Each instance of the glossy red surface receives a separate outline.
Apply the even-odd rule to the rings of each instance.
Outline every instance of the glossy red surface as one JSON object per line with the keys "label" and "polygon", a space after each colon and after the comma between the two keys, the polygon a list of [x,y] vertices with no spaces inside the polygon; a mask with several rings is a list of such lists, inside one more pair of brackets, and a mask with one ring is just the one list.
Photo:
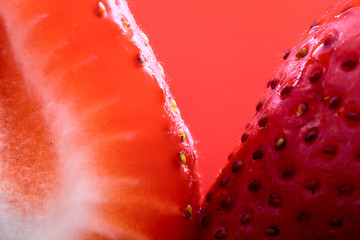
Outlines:
{"label": "glossy red surface", "polygon": [[268,80],[272,77],[276,66],[281,62],[285,51],[295,45],[300,34],[325,12],[337,0],[311,0],[295,1],[279,0],[269,1],[265,0],[245,1],[231,0],[227,1],[209,0],[129,0],[129,7],[134,14],[137,22],[148,36],[158,58],[163,63],[169,84],[181,110],[182,115],[190,129],[197,144],[199,155],[199,168],[201,176],[202,194],[207,191],[227,161],[228,156],[237,142],[247,122],[251,120],[255,112],[255,106],[262,97]]}

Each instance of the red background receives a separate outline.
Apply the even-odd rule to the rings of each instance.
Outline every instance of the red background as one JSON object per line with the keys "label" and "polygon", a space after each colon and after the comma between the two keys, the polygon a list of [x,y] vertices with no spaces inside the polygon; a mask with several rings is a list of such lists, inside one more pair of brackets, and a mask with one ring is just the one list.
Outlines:
{"label": "red background", "polygon": [[297,39],[304,30],[309,28],[312,22],[322,15],[336,0],[304,0],[300,1],[282,0],[261,0],[255,1],[233,0],[220,1],[210,0],[128,0],[128,4],[136,19],[138,24],[148,36],[152,47],[159,61],[163,64],[169,85],[180,109],[181,113],[197,143],[200,178],[202,186],[201,191],[205,194],[226,162],[228,155],[232,150],[240,137],[247,122],[251,120],[257,103],[265,90],[266,83],[277,66],[282,60],[283,52],[295,45]]}

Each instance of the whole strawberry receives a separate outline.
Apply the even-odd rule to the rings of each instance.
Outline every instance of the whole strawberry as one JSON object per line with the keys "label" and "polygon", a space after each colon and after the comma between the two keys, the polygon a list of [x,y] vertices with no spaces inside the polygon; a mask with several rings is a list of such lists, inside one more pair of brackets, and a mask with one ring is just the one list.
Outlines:
{"label": "whole strawberry", "polygon": [[208,194],[200,212],[201,216],[201,239],[245,239],[278,239],[289,240],[342,239],[353,240],[360,239],[360,66],[359,62],[360,50],[360,1],[348,1],[328,10],[327,14],[313,24],[298,46],[286,52],[284,56],[284,63],[277,71],[274,78],[268,82],[268,89],[264,99],[259,102],[256,108],[257,113],[254,119],[247,127],[238,145],[230,156],[228,165],[223,169],[216,183]]}

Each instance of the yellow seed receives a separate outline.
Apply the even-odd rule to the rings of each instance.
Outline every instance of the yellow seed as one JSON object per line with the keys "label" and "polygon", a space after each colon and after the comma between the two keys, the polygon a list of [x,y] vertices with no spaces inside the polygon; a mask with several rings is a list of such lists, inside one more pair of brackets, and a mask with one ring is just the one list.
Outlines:
{"label": "yellow seed", "polygon": [[177,107],[177,105],[174,99],[171,99],[170,102],[172,108],[175,113],[179,113],[179,111]]}
{"label": "yellow seed", "polygon": [[144,32],[141,32],[141,34],[143,38],[144,39],[146,44],[150,43],[149,42],[149,40],[147,36]]}
{"label": "yellow seed", "polygon": [[127,31],[129,29],[130,25],[126,19],[122,18],[121,21],[125,30]]}
{"label": "yellow seed", "polygon": [[304,57],[308,54],[308,49],[304,47],[300,49],[299,49],[296,54],[296,56],[299,60],[300,59]]}
{"label": "yellow seed", "polygon": [[192,209],[191,205],[187,205],[187,207],[185,209],[183,216],[187,219],[193,218],[192,217]]}
{"label": "yellow seed", "polygon": [[186,136],[185,132],[181,129],[179,130],[181,139],[182,142],[185,142],[186,138]]}
{"label": "yellow seed", "polygon": [[327,96],[326,98],[325,96],[323,100],[325,101],[330,99],[330,96]]}
{"label": "yellow seed", "polygon": [[103,3],[99,1],[96,6],[95,12],[96,10],[96,15],[100,17],[105,17],[106,13],[106,9]]}
{"label": "yellow seed", "polygon": [[281,137],[282,138],[279,138],[276,142],[276,148],[281,148],[285,143],[285,139]]}
{"label": "yellow seed", "polygon": [[165,73],[163,68],[161,64],[159,62],[158,65],[160,69],[162,75],[165,79]]}
{"label": "yellow seed", "polygon": [[181,164],[185,164],[186,162],[186,156],[181,152],[179,152],[180,158],[180,160]]}

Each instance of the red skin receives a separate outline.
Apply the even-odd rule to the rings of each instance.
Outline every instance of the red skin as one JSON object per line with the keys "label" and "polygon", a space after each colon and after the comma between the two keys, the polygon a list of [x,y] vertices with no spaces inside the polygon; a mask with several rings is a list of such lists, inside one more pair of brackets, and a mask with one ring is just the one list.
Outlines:
{"label": "red skin", "polygon": [[[1,198],[1,222],[2,236],[7,239],[71,240],[150,239],[193,239],[195,232],[196,215],[185,217],[187,206],[191,206],[194,213],[198,208],[198,183],[195,167],[196,154],[193,148],[193,141],[175,106],[161,70],[145,38],[135,23],[124,1],[103,1],[103,6],[94,0],[73,1],[1,0],[0,5],[0,55],[1,141],[0,152],[2,173],[0,178]],[[181,164],[180,151],[186,158],[186,163]],[[185,133],[187,139],[182,139],[180,129]]]}
{"label": "red skin", "polygon": [[[272,239],[295,240],[342,239],[351,240],[360,238],[360,210],[359,206],[360,192],[360,94],[360,64],[351,64],[351,59],[358,61],[360,54],[360,38],[359,33],[360,5],[359,1],[351,2],[353,9],[340,14],[350,1],[338,5],[320,19],[319,26],[306,33],[298,45],[291,52],[273,78],[279,79],[279,83],[270,85],[266,93],[264,104],[246,130],[250,134],[246,141],[240,141],[227,165],[211,190],[201,209],[202,225],[201,240],[217,239]],[[232,169],[236,161],[242,161],[243,165],[235,174]],[[321,69],[323,73],[320,79],[316,79],[315,71]],[[254,181],[260,183],[261,187],[254,192]],[[281,136],[286,140],[286,144],[276,143]],[[307,103],[307,108],[303,106],[302,112],[298,110],[300,103]],[[249,223],[243,217],[246,212],[250,214]],[[309,53],[304,52],[298,51],[305,46]],[[289,85],[293,86],[290,91],[283,90]],[[339,96],[340,102],[336,100],[335,96]],[[334,37],[335,41],[331,41],[330,36]],[[312,130],[316,130],[313,134],[309,134]],[[258,150],[262,145],[262,153]]]}

